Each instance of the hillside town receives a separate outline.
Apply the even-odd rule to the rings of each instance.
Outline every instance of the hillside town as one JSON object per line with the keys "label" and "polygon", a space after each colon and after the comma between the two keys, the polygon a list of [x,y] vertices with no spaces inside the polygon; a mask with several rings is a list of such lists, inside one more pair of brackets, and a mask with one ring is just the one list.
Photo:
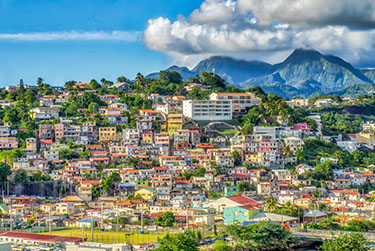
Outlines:
{"label": "hillside town", "polygon": [[[82,248],[87,247],[91,250],[152,250],[159,244],[157,239],[137,243],[134,239],[107,236],[106,244],[93,244],[99,241],[85,231],[131,231],[142,234],[198,229],[216,234],[231,225],[247,225],[267,221],[281,223],[285,229],[310,228],[325,228],[320,223],[334,220],[338,229],[372,220],[375,204],[375,195],[372,191],[375,185],[374,121],[359,121],[360,131],[352,132],[343,130],[336,134],[327,133],[325,109],[358,105],[363,99],[328,97],[308,99],[299,98],[285,100],[275,95],[265,94],[258,89],[244,90],[222,87],[207,78],[198,83],[181,83],[184,89],[175,95],[141,91],[144,85],[122,79],[114,84],[105,80],[100,84],[94,80],[90,82],[67,82],[63,88],[51,86],[38,79],[38,86],[25,86],[22,80],[18,86],[7,86],[1,91],[0,162],[0,177],[2,197],[0,241],[9,242],[20,246],[41,245],[49,251],[65,242],[67,250],[87,250]],[[60,229],[78,229],[78,236],[55,237]],[[43,238],[38,233],[47,232]]]}

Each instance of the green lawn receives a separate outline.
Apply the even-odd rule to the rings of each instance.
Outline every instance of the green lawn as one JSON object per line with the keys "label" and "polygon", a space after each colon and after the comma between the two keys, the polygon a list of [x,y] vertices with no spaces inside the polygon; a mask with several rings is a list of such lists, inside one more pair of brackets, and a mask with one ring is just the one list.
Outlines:
{"label": "green lawn", "polygon": [[233,134],[237,133],[237,130],[235,129],[226,129],[228,130],[219,131],[220,133],[225,134]]}
{"label": "green lawn", "polygon": [[[100,230],[94,230],[94,242],[103,243],[120,243],[127,242],[133,244],[145,243],[150,242],[154,242],[158,240],[158,237],[163,237],[166,233],[146,233],[144,234],[125,232],[105,231],[101,232]],[[67,230],[52,231],[52,235],[66,236],[77,237],[82,237],[82,229],[69,229]],[[92,241],[91,236],[91,232],[88,228],[84,231],[84,235],[87,241]],[[42,234],[48,234],[47,232]]]}

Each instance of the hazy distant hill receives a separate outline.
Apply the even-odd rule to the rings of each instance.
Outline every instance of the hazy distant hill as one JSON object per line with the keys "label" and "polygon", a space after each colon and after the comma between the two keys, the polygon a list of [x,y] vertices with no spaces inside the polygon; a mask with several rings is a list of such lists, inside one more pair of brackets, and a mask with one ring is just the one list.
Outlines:
{"label": "hazy distant hill", "polygon": [[[231,84],[243,88],[258,86],[262,87],[265,91],[275,93],[284,97],[307,96],[332,92],[336,92],[345,93],[342,95],[356,95],[356,92],[361,93],[362,88],[367,91],[372,88],[375,81],[375,70],[359,70],[355,68],[349,63],[338,57],[327,55],[323,55],[317,51],[312,50],[296,49],[289,57],[279,64],[271,65],[266,62],[237,60],[229,57],[224,57],[216,56],[203,60],[195,67],[191,70],[185,67],[172,66],[166,70],[174,70],[180,73],[185,80],[204,71],[214,72],[227,80]],[[154,73],[147,76],[148,77],[156,78],[158,73]]]}

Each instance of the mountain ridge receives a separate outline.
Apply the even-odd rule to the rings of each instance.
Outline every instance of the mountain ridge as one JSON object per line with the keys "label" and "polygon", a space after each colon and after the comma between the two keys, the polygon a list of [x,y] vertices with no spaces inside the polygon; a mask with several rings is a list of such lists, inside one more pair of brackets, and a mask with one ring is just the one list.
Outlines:
{"label": "mountain ridge", "polygon": [[[291,98],[295,96],[301,96],[308,97],[312,95],[336,92],[342,89],[345,96],[345,89],[350,86],[360,85],[358,88],[350,88],[350,95],[356,95],[352,90],[361,90],[361,85],[366,85],[366,90],[375,84],[375,69],[358,69],[339,57],[332,55],[323,55],[319,51],[308,49],[296,49],[283,61],[274,65],[261,61],[252,61],[240,60],[225,56],[215,56],[202,60],[191,70],[186,67],[172,66],[166,69],[170,71],[174,70],[180,73],[185,81],[204,71],[214,72],[224,78],[229,84],[246,89],[250,87],[258,86],[262,88],[267,92],[273,92],[279,95],[287,98]],[[152,73],[145,77],[157,78],[157,73]]]}

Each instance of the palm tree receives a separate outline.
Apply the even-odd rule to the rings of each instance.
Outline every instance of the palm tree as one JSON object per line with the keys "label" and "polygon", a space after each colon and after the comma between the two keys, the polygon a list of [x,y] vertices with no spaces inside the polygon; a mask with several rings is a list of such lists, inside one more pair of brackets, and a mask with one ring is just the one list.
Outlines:
{"label": "palm tree", "polygon": [[265,209],[267,212],[271,212],[275,211],[278,207],[278,203],[276,199],[271,195],[267,200],[265,204]]}

